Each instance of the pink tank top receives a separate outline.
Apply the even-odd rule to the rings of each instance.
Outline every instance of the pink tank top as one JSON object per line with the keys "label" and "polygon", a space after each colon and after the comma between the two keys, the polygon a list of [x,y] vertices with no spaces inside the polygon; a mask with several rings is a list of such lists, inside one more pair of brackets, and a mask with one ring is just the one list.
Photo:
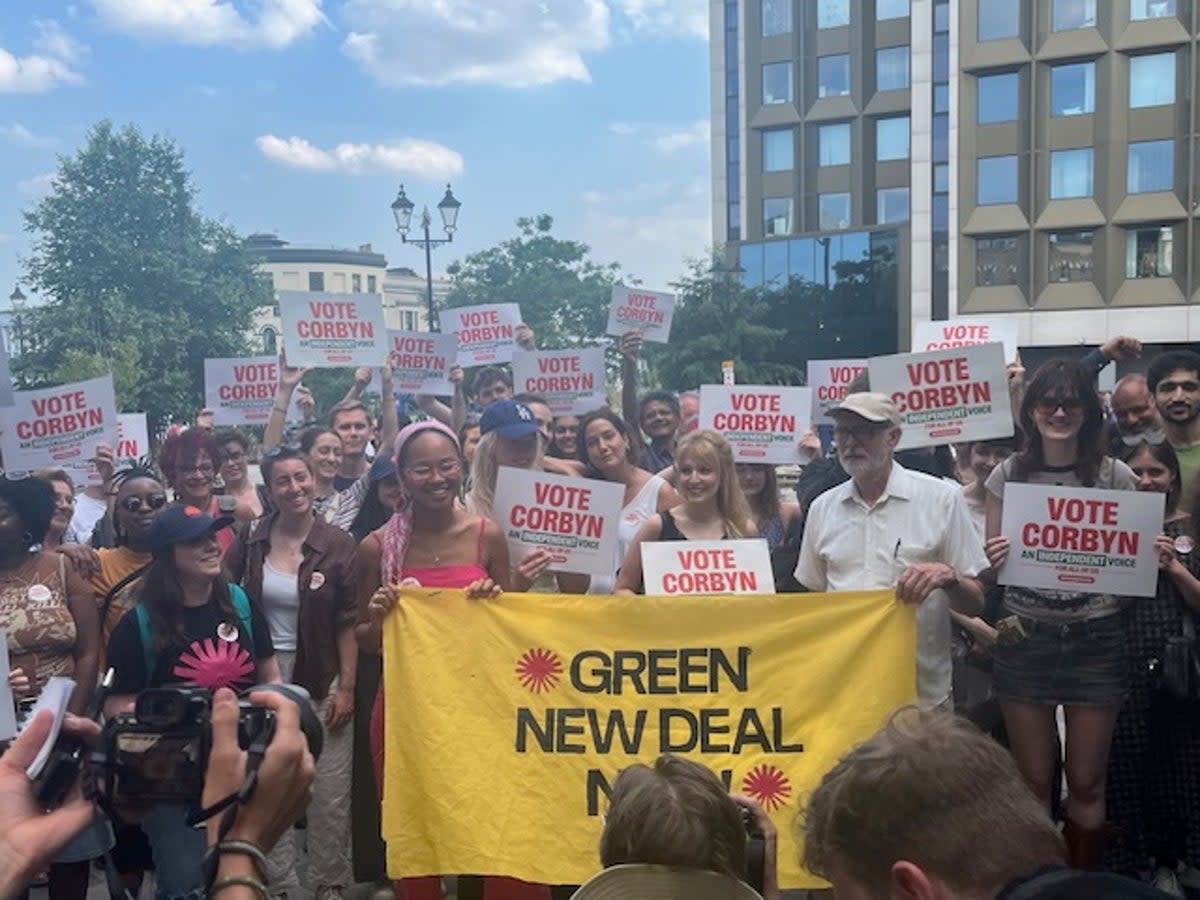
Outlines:
{"label": "pink tank top", "polygon": [[473,582],[491,577],[483,565],[484,555],[484,532],[486,521],[481,517],[477,548],[477,559],[474,565],[437,566],[433,567],[402,567],[401,579],[413,578],[421,587],[432,588],[464,588]]}

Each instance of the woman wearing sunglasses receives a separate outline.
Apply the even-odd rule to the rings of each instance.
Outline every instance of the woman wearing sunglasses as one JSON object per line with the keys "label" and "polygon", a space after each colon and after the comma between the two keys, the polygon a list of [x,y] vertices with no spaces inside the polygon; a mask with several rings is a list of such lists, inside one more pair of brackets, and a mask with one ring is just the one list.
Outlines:
{"label": "woman wearing sunglasses", "polygon": [[[1069,794],[1064,832],[1073,867],[1093,868],[1099,859],[1105,831],[1105,778],[1112,733],[1127,685],[1121,598],[1105,593],[1004,587],[1000,626],[1011,637],[998,643],[994,651],[994,692],[1000,703],[1013,755],[1026,781],[1043,802],[1051,806],[1058,752],[1055,721],[1056,708],[1063,706],[1066,727],[1064,771]],[[1104,455],[1104,414],[1090,375],[1074,360],[1050,360],[1037,371],[1020,407],[1020,424],[1028,445],[996,467],[986,481],[986,548],[993,570],[1003,564],[1011,550],[1008,539],[1000,535],[1007,482],[1134,491],[1138,480],[1127,465]]]}

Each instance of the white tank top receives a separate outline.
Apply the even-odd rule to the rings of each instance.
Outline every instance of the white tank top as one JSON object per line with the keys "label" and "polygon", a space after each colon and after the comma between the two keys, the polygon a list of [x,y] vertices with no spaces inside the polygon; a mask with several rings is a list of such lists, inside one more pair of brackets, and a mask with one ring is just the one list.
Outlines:
{"label": "white tank top", "polygon": [[659,493],[666,481],[660,475],[653,475],[635,496],[622,510],[618,531],[616,553],[611,576],[591,576],[588,594],[611,594],[615,587],[616,576],[623,562],[629,547],[638,530],[645,521],[656,513]]}
{"label": "white tank top", "polygon": [[264,558],[262,580],[262,595],[263,613],[269,627],[274,650],[295,653],[297,646],[298,619],[300,604],[298,585],[298,574],[280,573]]}

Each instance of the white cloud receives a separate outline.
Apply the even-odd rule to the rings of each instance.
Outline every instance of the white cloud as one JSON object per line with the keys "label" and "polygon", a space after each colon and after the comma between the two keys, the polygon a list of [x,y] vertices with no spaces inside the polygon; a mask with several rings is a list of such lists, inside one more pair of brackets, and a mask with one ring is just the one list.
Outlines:
{"label": "white cloud", "polygon": [[0,46],[0,93],[43,93],[61,84],[81,83],[84,79],[74,68],[86,52],[86,48],[67,35],[55,20],[35,20],[34,25],[37,33],[33,41],[34,53],[24,56],[18,56]]}
{"label": "white cloud", "polygon": [[608,124],[609,132],[620,136],[635,137],[644,139],[659,152],[665,155],[697,146],[707,147],[710,137],[710,124],[708,120],[698,120],[687,127],[660,124],[617,121]]}
{"label": "white cloud", "polygon": [[36,135],[18,121],[8,125],[0,125],[0,140],[16,145],[41,149],[52,147],[58,144],[58,139],[54,137]]}
{"label": "white cloud", "polygon": [[588,82],[591,78],[583,55],[604,49],[609,43],[609,7],[602,0],[432,0],[347,0],[342,15],[349,28],[342,50],[381,83],[392,86],[484,83],[526,88],[566,80]]}
{"label": "white cloud", "polygon": [[256,138],[256,146],[265,157],[286,166],[317,171],[359,175],[385,173],[392,174],[409,174],[433,180],[445,179],[461,174],[464,168],[462,156],[457,152],[433,141],[411,138],[377,144],[356,144],[344,142],[329,150],[318,148],[306,139],[294,136],[286,139],[267,134]]}
{"label": "white cloud", "polygon": [[112,29],[145,39],[199,46],[222,46],[281,49],[306,36],[325,19],[321,10],[322,0],[257,0],[257,15],[244,15],[233,3],[220,0],[91,0],[103,23]]}
{"label": "white cloud", "polygon": [[709,40],[709,4],[700,0],[615,0],[615,4],[628,19],[636,32],[646,32],[654,34],[681,35]]}
{"label": "white cloud", "polygon": [[638,184],[630,188],[606,192],[592,190],[583,193],[583,213],[579,227],[580,238],[592,246],[594,259],[618,261],[627,274],[641,279],[651,289],[664,289],[686,271],[686,260],[704,256],[711,244],[709,185],[708,177],[698,176],[686,182],[663,181]]}
{"label": "white cloud", "polygon": [[39,198],[50,193],[53,187],[56,173],[50,172],[41,174],[19,181],[17,185],[18,192],[32,198]]}

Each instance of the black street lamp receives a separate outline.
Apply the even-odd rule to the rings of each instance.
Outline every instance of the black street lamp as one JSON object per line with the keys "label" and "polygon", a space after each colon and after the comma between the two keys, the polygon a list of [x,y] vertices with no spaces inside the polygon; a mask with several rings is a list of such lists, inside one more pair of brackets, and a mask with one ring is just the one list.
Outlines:
{"label": "black street lamp", "polygon": [[422,247],[425,252],[428,320],[430,332],[439,330],[435,323],[431,255],[431,249],[452,242],[461,203],[454,196],[448,183],[445,195],[437,207],[442,219],[446,238],[442,239],[433,239],[430,235],[431,217],[427,207],[423,209],[419,224],[423,234],[423,238],[408,239],[408,235],[415,206],[405,193],[403,184],[401,185],[397,196],[391,205],[396,224],[396,229],[401,235],[403,243]]}
{"label": "black street lamp", "polygon": [[19,355],[24,352],[23,317],[25,296],[18,285],[14,285],[14,291],[9,295],[14,346],[10,350],[15,355]]}

